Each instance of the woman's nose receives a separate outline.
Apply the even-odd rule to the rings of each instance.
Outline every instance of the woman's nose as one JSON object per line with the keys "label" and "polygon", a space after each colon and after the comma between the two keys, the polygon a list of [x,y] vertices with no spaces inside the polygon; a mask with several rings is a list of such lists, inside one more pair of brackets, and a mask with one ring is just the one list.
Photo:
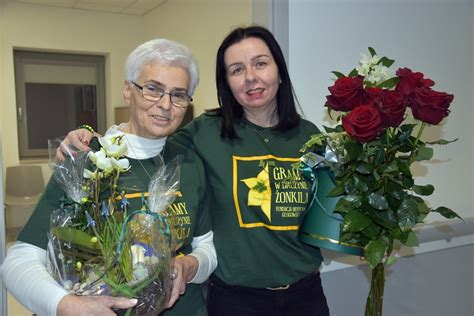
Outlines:
{"label": "woman's nose", "polygon": [[248,82],[254,82],[256,79],[256,75],[253,69],[252,68],[248,68],[245,73],[245,80]]}
{"label": "woman's nose", "polygon": [[163,109],[168,111],[169,110],[170,110],[173,105],[171,101],[171,95],[168,93],[164,93],[162,97],[157,101],[155,105],[162,108]]}

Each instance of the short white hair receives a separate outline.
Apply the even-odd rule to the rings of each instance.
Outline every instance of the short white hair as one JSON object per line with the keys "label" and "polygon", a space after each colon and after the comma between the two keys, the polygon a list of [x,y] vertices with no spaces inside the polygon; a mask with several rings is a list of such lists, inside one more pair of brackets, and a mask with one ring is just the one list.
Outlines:
{"label": "short white hair", "polygon": [[182,44],[166,39],[155,39],[144,43],[137,47],[127,58],[125,65],[125,73],[127,81],[136,81],[138,78],[144,66],[156,62],[165,65],[182,68],[186,70],[190,79],[188,90],[189,95],[193,95],[196,88],[199,82],[199,67],[189,48]]}

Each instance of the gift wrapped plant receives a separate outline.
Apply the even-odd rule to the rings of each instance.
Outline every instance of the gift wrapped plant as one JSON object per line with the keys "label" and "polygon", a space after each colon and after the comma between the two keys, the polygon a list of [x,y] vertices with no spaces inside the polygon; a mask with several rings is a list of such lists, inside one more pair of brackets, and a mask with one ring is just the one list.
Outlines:
{"label": "gift wrapped plant", "polygon": [[[132,208],[125,195],[129,190],[121,181],[122,177],[127,177],[132,172],[129,160],[123,156],[127,151],[125,136],[122,134],[117,136],[99,138],[100,150],[83,153],[63,148],[66,158],[60,160],[50,159],[53,170],[53,176],[67,194],[67,198],[62,198],[59,208],[52,213],[48,249],[48,268],[57,281],[71,293],[78,295],[106,295],[131,297],[139,299],[137,305],[126,313],[136,315],[155,315],[162,311],[168,301],[171,287],[171,256],[172,250],[171,229],[168,220],[167,208],[175,199],[179,186],[179,158],[165,166],[162,160],[150,182],[147,197],[142,192],[141,199],[141,207]],[[62,142],[50,142],[50,151],[53,157],[57,147]]]}

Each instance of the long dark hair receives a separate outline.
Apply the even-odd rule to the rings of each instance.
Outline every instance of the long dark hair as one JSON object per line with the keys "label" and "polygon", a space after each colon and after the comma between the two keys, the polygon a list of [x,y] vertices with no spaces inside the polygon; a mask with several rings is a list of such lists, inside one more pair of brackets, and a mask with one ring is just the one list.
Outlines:
{"label": "long dark hair", "polygon": [[224,57],[225,51],[232,45],[248,38],[258,38],[264,41],[269,49],[277,65],[281,81],[277,94],[277,112],[279,120],[274,129],[280,131],[286,131],[297,126],[299,123],[300,117],[296,110],[295,101],[293,95],[293,89],[284,58],[283,53],[277,41],[270,31],[263,27],[259,26],[252,26],[243,28],[236,28],[225,38],[218,49],[216,61],[216,81],[217,95],[220,108],[216,110],[221,116],[221,136],[225,138],[234,139],[238,137],[234,127],[234,122],[240,121],[243,116],[243,108],[234,97],[227,81],[226,68]]}

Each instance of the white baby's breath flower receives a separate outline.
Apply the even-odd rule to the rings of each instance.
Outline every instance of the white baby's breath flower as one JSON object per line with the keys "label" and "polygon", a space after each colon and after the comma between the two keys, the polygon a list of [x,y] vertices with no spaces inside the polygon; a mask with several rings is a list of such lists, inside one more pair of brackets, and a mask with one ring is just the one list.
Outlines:
{"label": "white baby's breath flower", "polygon": [[361,60],[359,62],[359,66],[355,69],[357,70],[359,75],[363,76],[367,76],[370,72],[372,67],[374,67],[379,62],[380,58],[376,55],[373,56],[365,54],[361,54],[362,56]]}
{"label": "white baby's breath flower", "polygon": [[122,172],[126,171],[130,169],[130,163],[128,159],[127,158],[123,158],[118,160],[114,158],[111,158],[111,163],[115,170]]}
{"label": "white baby's breath flower", "polygon": [[111,157],[118,158],[122,156],[127,152],[127,148],[125,140],[125,134],[121,134],[113,136],[104,136],[100,138],[99,139],[100,144],[102,145],[102,149],[106,152],[107,155]]}
{"label": "white baby's breath flower", "polygon": [[380,83],[391,78],[391,76],[387,67],[382,65],[375,65],[369,73],[366,79],[368,81],[375,84]]}

